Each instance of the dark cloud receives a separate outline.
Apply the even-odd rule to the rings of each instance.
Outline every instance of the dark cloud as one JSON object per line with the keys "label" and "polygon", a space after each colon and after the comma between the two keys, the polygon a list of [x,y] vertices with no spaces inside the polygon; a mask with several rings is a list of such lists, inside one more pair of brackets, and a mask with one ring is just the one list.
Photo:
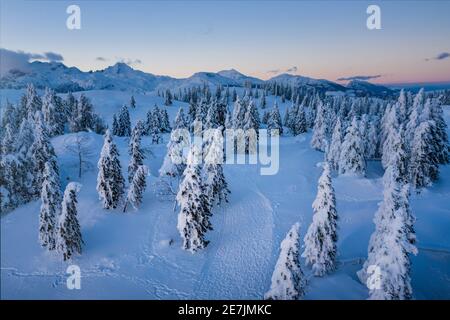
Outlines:
{"label": "dark cloud", "polygon": [[276,74],[280,73],[280,69],[275,69],[273,70],[268,70],[267,73],[272,74]]}
{"label": "dark cloud", "polygon": [[357,75],[359,76],[344,77],[338,78],[337,81],[343,81],[360,80],[365,81],[382,77],[382,75]]}
{"label": "dark cloud", "polygon": [[294,73],[298,71],[298,67],[296,66],[294,66],[290,68],[285,71],[289,73]]}
{"label": "dark cloud", "polygon": [[426,58],[425,61],[436,60],[442,60],[446,59],[450,57],[450,53],[448,52],[444,52],[440,53],[436,56],[432,58]]}
{"label": "dark cloud", "polygon": [[142,64],[142,60],[138,59],[123,58],[119,58],[119,60],[118,62],[124,63],[130,66]]}
{"label": "dark cloud", "polygon": [[108,60],[107,58],[103,57],[96,57],[95,61],[96,59],[96,61],[100,61],[104,62]]}
{"label": "dark cloud", "polygon": [[27,72],[29,68],[29,62],[34,60],[38,60],[50,62],[59,62],[64,60],[62,55],[52,52],[46,52],[42,54],[36,53],[30,53],[22,51],[16,51],[0,48],[0,76],[4,76],[6,74],[11,70],[19,70],[25,72]]}

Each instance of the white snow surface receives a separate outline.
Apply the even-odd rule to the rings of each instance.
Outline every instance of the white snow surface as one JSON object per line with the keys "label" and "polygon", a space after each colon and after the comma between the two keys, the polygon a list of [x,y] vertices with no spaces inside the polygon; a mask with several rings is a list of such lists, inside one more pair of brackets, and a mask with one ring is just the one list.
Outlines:
{"label": "white snow surface", "polygon": [[[270,287],[272,274],[278,257],[280,244],[290,227],[299,220],[301,224],[300,234],[304,235],[312,219],[312,203],[317,193],[317,180],[322,170],[323,154],[310,148],[311,132],[295,137],[284,136],[280,140],[280,171],[274,176],[261,176],[259,165],[224,165],[224,171],[231,193],[229,203],[213,210],[212,224],[214,229],[206,234],[210,243],[206,249],[194,254],[181,249],[181,240],[176,228],[178,211],[173,211],[173,202],[158,196],[155,183],[166,152],[167,134],[162,144],[152,145],[149,137],[143,137],[142,144],[146,152],[145,164],[150,170],[143,202],[139,210],[122,213],[121,208],[112,211],[103,209],[95,189],[97,174],[97,163],[104,137],[91,133],[81,133],[88,138],[88,165],[79,180],[76,154],[69,153],[65,147],[73,141],[74,133],[51,139],[59,160],[62,191],[71,180],[84,185],[78,196],[78,215],[84,242],[83,253],[66,263],[55,253],[42,249],[38,242],[39,199],[20,207],[1,218],[1,299],[262,299]],[[333,177],[338,213],[338,266],[336,272],[321,278],[313,277],[301,258],[303,272],[308,279],[305,299],[367,299],[368,289],[358,281],[356,274],[366,257],[369,238],[374,229],[373,218],[382,197],[382,169],[379,162],[368,162],[366,177]],[[450,299],[450,166],[442,166],[439,181],[418,195],[411,195],[411,208],[417,218],[416,226],[419,254],[412,257],[412,283],[414,299]],[[113,114],[130,99],[130,93],[103,90],[84,92],[92,101],[96,110],[110,125]],[[156,103],[163,107],[163,99],[152,95],[135,95],[137,108],[130,111],[132,123],[145,118],[146,112]],[[81,270],[81,290],[69,290],[66,286],[66,270],[69,264],[77,264]],[[127,138],[113,137],[119,149],[124,176],[129,159]],[[21,96],[17,90],[1,90],[2,102],[6,96],[13,102]],[[166,107],[172,121],[180,105],[187,109],[187,104],[176,102],[174,106]],[[444,108],[446,121],[450,124],[450,106]],[[279,104],[281,115],[289,103]],[[273,97],[268,97],[268,109],[273,105]]]}

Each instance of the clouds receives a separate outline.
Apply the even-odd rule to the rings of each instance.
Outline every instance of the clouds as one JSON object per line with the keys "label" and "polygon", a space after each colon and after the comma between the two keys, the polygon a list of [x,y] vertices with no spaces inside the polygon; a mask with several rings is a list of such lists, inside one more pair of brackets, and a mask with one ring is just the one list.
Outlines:
{"label": "clouds", "polygon": [[281,72],[288,73],[296,73],[298,71],[298,67],[296,66],[292,66],[292,67],[285,69],[277,69],[269,70],[265,73],[276,75],[275,74],[283,73]]}
{"label": "clouds", "polygon": [[449,58],[450,58],[450,53],[448,52],[442,52],[440,53],[436,56],[432,58],[426,58],[425,61],[436,60],[443,60]]}
{"label": "clouds", "polygon": [[130,66],[142,64],[142,60],[138,59],[122,58],[120,58],[118,62],[124,63]]}
{"label": "clouds", "polygon": [[34,60],[38,60],[50,62],[60,62],[64,60],[63,55],[53,52],[46,52],[42,54],[36,53],[30,53],[22,51],[16,51],[0,48],[0,76],[4,76],[11,70],[19,70],[25,72],[29,70],[29,62]]}
{"label": "clouds", "polygon": [[367,81],[372,79],[376,79],[381,77],[383,76],[379,74],[377,75],[361,75],[346,77],[342,77],[337,79],[337,81],[347,81],[356,80]]}
{"label": "clouds", "polygon": [[95,60],[98,61],[104,62],[108,61],[108,59],[104,57],[98,56],[100,57],[96,57]]}

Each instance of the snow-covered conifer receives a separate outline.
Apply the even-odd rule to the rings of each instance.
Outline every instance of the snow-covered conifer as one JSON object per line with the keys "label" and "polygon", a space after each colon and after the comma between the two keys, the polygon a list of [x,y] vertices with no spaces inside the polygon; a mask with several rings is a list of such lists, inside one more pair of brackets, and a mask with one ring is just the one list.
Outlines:
{"label": "snow-covered conifer", "polygon": [[58,217],[57,238],[57,250],[62,256],[64,261],[69,260],[75,254],[82,254],[82,246],[84,243],[82,238],[80,225],[78,221],[77,212],[77,193],[81,190],[81,186],[79,183],[71,182],[66,186],[62,203],[62,214]]}
{"label": "snow-covered conifer", "polygon": [[332,136],[331,142],[327,155],[327,161],[329,162],[331,169],[335,170],[339,170],[339,165],[341,149],[343,140],[342,127],[340,118],[338,118],[335,124],[335,125]]}
{"label": "snow-covered conifer", "polygon": [[325,151],[325,147],[327,138],[327,109],[319,98],[317,107],[317,111],[314,123],[313,134],[311,141],[311,147],[317,150]]}
{"label": "snow-covered conifer", "polygon": [[269,117],[267,125],[268,130],[275,130],[276,133],[277,131],[279,136],[283,134],[283,130],[281,118],[277,102],[275,102],[272,110]]}
{"label": "snow-covered conifer", "polygon": [[205,233],[209,230],[213,230],[209,219],[211,215],[209,207],[209,203],[201,177],[201,170],[197,160],[201,152],[196,146],[192,146],[188,156],[186,169],[183,174],[183,180],[180,184],[178,193],[176,198],[181,211],[178,216],[177,228],[183,241],[183,249],[191,251],[193,253],[198,250],[206,247],[209,241],[205,240]]}
{"label": "snow-covered conifer", "polygon": [[137,210],[142,202],[143,194],[145,192],[146,184],[146,178],[148,175],[148,168],[144,165],[140,165],[137,169],[130,184],[129,190],[128,191],[125,205],[123,211],[125,212],[129,202],[133,207],[133,208]]}
{"label": "snow-covered conifer", "polygon": [[299,253],[300,247],[299,240],[300,238],[299,233],[300,223],[295,223],[291,228],[286,237],[282,242],[280,246],[280,254],[275,267],[272,277],[270,290],[265,294],[264,298],[270,300],[297,300],[302,298],[305,292],[306,282],[299,260]]}
{"label": "snow-covered conifer", "polygon": [[130,160],[128,167],[128,181],[131,183],[133,180],[134,175],[137,170],[139,166],[143,165],[144,155],[143,151],[141,147],[141,138],[144,128],[144,124],[142,120],[138,120],[135,127],[133,129],[129,144],[129,148]]}
{"label": "snow-covered conifer", "polygon": [[173,125],[174,129],[187,129],[189,125],[185,117],[183,108],[179,108],[179,109],[175,118],[174,123]]}
{"label": "snow-covered conifer", "polygon": [[358,122],[354,116],[351,124],[348,128],[342,144],[339,163],[339,174],[346,174],[365,175],[366,165],[363,153],[362,140],[361,140]]}
{"label": "snow-covered conifer", "polygon": [[336,241],[337,243],[337,223],[338,217],[336,209],[336,201],[331,179],[329,164],[325,163],[323,172],[318,182],[318,190],[316,198],[312,205],[314,213],[312,222],[308,229],[307,233],[304,239],[305,247],[302,257],[306,258],[306,263],[311,266],[315,276],[322,276],[335,269],[335,262],[337,254]]}
{"label": "snow-covered conifer", "polygon": [[109,130],[107,130],[105,134],[104,142],[98,164],[97,189],[99,197],[102,202],[105,209],[117,208],[122,198],[124,191],[124,179],[122,175],[118,149],[113,140]]}
{"label": "snow-covered conifer", "polygon": [[61,200],[62,198],[60,188],[59,173],[57,168],[53,164],[46,162],[44,168],[41,195],[41,205],[39,219],[39,239],[41,246],[45,247],[49,250],[54,250],[56,246],[56,239],[57,235],[56,230],[58,217],[61,213]]}

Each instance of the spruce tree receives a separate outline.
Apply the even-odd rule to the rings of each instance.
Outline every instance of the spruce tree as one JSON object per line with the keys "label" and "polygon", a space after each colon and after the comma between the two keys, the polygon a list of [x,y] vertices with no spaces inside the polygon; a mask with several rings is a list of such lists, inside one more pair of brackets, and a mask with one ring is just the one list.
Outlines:
{"label": "spruce tree", "polygon": [[121,170],[121,165],[119,159],[119,153],[117,147],[114,143],[109,130],[107,130],[105,135],[104,142],[98,163],[97,190],[101,201],[102,199],[103,208],[108,209],[113,209],[117,208],[122,198],[124,191],[124,179]]}
{"label": "spruce tree", "polygon": [[267,127],[269,131],[274,130],[279,134],[277,135],[282,135],[283,133],[283,129],[282,124],[277,102],[275,102],[273,109],[268,120]]}
{"label": "spruce tree", "polygon": [[161,122],[160,123],[161,132],[166,133],[170,132],[172,128],[171,128],[168,114],[166,110],[161,108],[159,117]]}
{"label": "spruce tree", "polygon": [[145,192],[146,184],[146,178],[148,175],[148,168],[144,165],[140,165],[137,169],[134,175],[132,180],[128,191],[125,205],[123,211],[125,212],[127,209],[128,203],[130,203],[136,211],[142,203],[143,193]]}
{"label": "spruce tree", "polygon": [[365,175],[366,165],[364,158],[362,143],[356,117],[354,117],[351,124],[348,128],[342,144],[339,163],[339,174]]}
{"label": "spruce tree", "polygon": [[35,115],[34,134],[34,141],[31,147],[31,156],[33,165],[32,172],[33,176],[31,189],[31,193],[35,198],[40,194],[42,188],[43,176],[45,165],[47,162],[52,167],[55,172],[57,170],[56,155],[53,147],[50,142],[47,129],[41,112],[37,111]]}
{"label": "spruce tree", "polygon": [[142,120],[138,120],[135,127],[133,129],[129,144],[129,153],[131,157],[128,167],[128,180],[130,184],[133,180],[133,177],[139,166],[143,165],[144,155],[143,151],[141,147],[141,138],[144,128],[144,124]]}
{"label": "spruce tree", "polygon": [[136,107],[136,102],[134,96],[132,95],[130,99],[130,107],[133,109],[137,108]]}
{"label": "spruce tree", "polygon": [[384,186],[384,198],[377,211],[374,218],[375,230],[370,238],[368,250],[368,258],[364,264],[363,269],[358,272],[358,277],[363,283],[367,283],[370,290],[368,299],[385,300],[397,300],[412,299],[412,293],[410,271],[410,264],[409,254],[417,254],[417,249],[413,244],[413,240],[411,236],[413,229],[413,221],[409,211],[408,194],[405,190],[408,186],[402,185],[397,166],[392,164],[387,167],[383,178]]}
{"label": "spruce tree", "polygon": [[302,271],[299,259],[299,252],[300,248],[299,239],[300,238],[299,233],[300,223],[295,223],[291,228],[286,237],[282,242],[280,246],[280,254],[275,267],[272,277],[270,290],[265,294],[264,298],[268,300],[297,300],[302,298],[305,293],[306,280]]}
{"label": "spruce tree", "polygon": [[49,250],[54,250],[56,247],[56,242],[57,232],[56,234],[57,219],[61,213],[61,200],[62,198],[60,188],[59,173],[57,168],[51,163],[47,162],[44,166],[42,187],[41,194],[41,204],[39,220],[39,240],[41,245]]}
{"label": "spruce tree", "polygon": [[77,212],[77,193],[81,190],[81,185],[72,181],[67,186],[64,193],[64,197],[62,203],[62,212],[58,219],[57,238],[57,250],[62,256],[64,261],[69,260],[75,254],[82,254],[82,245],[84,244],[81,233],[81,229],[78,221]]}
{"label": "spruce tree", "polygon": [[209,207],[209,202],[202,182],[200,165],[196,162],[201,151],[196,146],[192,146],[187,159],[187,166],[183,174],[183,180],[180,184],[178,193],[176,198],[181,211],[178,216],[177,228],[183,241],[183,249],[187,250],[193,253],[208,246],[209,241],[205,240],[205,233],[209,230],[213,230],[209,219],[211,215]]}
{"label": "spruce tree", "polygon": [[335,170],[339,170],[339,165],[341,148],[342,144],[343,137],[342,136],[342,127],[340,118],[337,119],[337,120],[334,128],[330,146],[327,155],[327,159],[330,165],[331,169]]}
{"label": "spruce tree", "polygon": [[311,141],[311,147],[317,150],[321,151],[325,151],[325,146],[327,138],[327,110],[323,104],[321,100],[319,100],[317,108],[317,112],[314,123],[313,134]]}
{"label": "spruce tree", "polygon": [[188,124],[185,117],[183,108],[180,108],[178,111],[173,124],[174,129],[187,129],[189,125]]}
{"label": "spruce tree", "polygon": [[44,96],[42,100],[42,111],[45,122],[50,136],[60,135],[64,133],[64,129],[66,118],[64,107],[61,101],[57,97],[54,91],[48,88],[45,91]]}
{"label": "spruce tree", "polygon": [[312,205],[314,213],[312,222],[308,229],[304,239],[305,247],[302,257],[306,258],[306,263],[311,266],[315,276],[322,276],[334,270],[336,262],[337,250],[336,244],[337,240],[337,223],[338,217],[336,209],[336,203],[334,189],[332,185],[329,165],[326,163],[322,174],[318,183],[318,190],[316,198]]}

